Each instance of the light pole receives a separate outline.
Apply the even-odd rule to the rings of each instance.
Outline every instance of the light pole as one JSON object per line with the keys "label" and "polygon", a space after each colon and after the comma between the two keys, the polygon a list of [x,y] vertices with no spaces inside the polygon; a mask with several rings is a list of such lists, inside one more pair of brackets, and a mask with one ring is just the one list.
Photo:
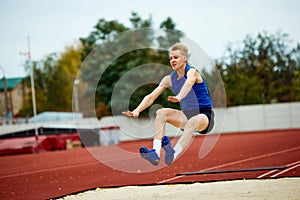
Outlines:
{"label": "light pole", "polygon": [[73,103],[74,107],[75,112],[79,112],[79,108],[78,95],[78,86],[80,82],[79,79],[75,78],[74,82],[73,93],[73,97],[74,101],[73,99],[74,105]]}
{"label": "light pole", "polygon": [[[36,121],[37,110],[36,107],[35,87],[34,84],[34,79],[33,66],[32,66],[30,61],[31,61],[30,44],[30,38],[28,35],[27,39],[28,45],[28,52],[24,53],[20,52],[21,55],[27,55],[29,68],[30,68],[30,75],[31,85],[32,97],[33,111],[33,115]],[[35,129],[35,134],[37,140],[38,137],[38,131],[36,127]]]}
{"label": "light pole", "polygon": [[6,79],[5,75],[5,71],[3,67],[1,65],[0,67],[1,68],[3,75],[3,84],[5,99],[6,115],[7,116],[8,116],[10,111],[8,102],[7,87]]}

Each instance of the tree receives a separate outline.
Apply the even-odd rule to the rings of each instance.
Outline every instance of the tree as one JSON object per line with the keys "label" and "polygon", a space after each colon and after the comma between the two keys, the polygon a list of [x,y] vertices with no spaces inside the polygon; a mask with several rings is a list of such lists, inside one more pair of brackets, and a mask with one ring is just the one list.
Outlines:
{"label": "tree", "polygon": [[[37,111],[38,113],[46,111],[72,111],[72,103],[73,83],[78,69],[81,63],[81,50],[79,46],[78,47],[70,46],[59,56],[57,54],[53,53],[47,56],[42,60],[31,63],[33,68],[34,80],[35,84],[36,102]],[[20,112],[20,116],[33,116],[32,107],[31,89],[27,96],[23,106]],[[30,87],[29,75],[26,79],[27,88],[31,88]]]}
{"label": "tree", "polygon": [[66,49],[60,56],[56,63],[56,66],[53,73],[48,82],[48,87],[47,85],[48,93],[47,97],[48,101],[48,110],[57,111],[65,111],[72,112],[72,103],[73,85],[76,74],[79,67],[81,63],[81,53],[80,49],[71,46],[66,48]]}
{"label": "tree", "polygon": [[[30,70],[30,66],[28,65],[31,65],[33,72],[35,90],[36,104],[37,113],[39,113],[48,110],[47,104],[48,102],[47,98],[48,92],[48,88],[47,88],[49,80],[49,79],[53,74],[53,70],[56,64],[56,54],[52,54],[48,55],[44,60],[40,61],[34,61],[31,63],[26,63],[27,68],[28,72]],[[19,114],[21,116],[33,116],[32,95],[32,91],[30,90],[27,94],[25,101]],[[26,79],[25,83],[27,86],[27,88],[31,88],[30,77],[29,75]]]}
{"label": "tree", "polygon": [[271,35],[264,32],[258,34],[256,38],[250,35],[246,36],[240,49],[233,49],[229,46],[227,50],[227,56],[223,57],[220,61],[217,61],[217,65],[221,72],[224,81],[228,99],[228,105],[234,105],[253,104],[277,102],[296,101],[300,98],[293,92],[299,88],[299,65],[299,61],[297,64],[297,59],[299,59],[299,45],[294,48],[290,49],[290,41],[287,34],[282,34]]}
{"label": "tree", "polygon": [[[98,22],[88,36],[79,39],[81,45],[68,47],[60,54],[53,53],[47,56],[42,60],[31,63],[33,67],[37,105],[37,112],[50,111],[72,111],[72,101],[73,83],[79,68],[83,69],[78,76],[82,81],[79,86],[84,93],[79,93],[81,111],[85,112],[86,116],[91,116],[96,109],[98,117],[111,114],[111,98],[114,87],[123,75],[138,66],[150,63],[157,63],[168,66],[169,64],[167,52],[160,49],[166,48],[178,41],[183,34],[178,31],[175,34],[175,24],[170,17],[161,23],[160,28],[165,31],[165,36],[156,38],[154,31],[151,28],[153,24],[151,16],[146,19],[142,19],[137,13],[133,12],[130,19],[131,27],[127,27],[116,20],[108,21],[102,18]],[[130,100],[129,107],[133,108],[139,103],[136,99],[140,100],[157,85],[149,83],[137,88],[131,82],[121,85],[128,91],[135,90]],[[22,110],[20,114],[23,116],[32,115],[31,94],[31,90],[28,94]],[[158,68],[154,70],[149,67],[140,74],[140,78],[155,76],[158,74],[164,74],[166,70]],[[132,36],[125,35],[127,30],[139,30]],[[86,106],[95,103],[95,109],[91,111],[87,111]],[[155,42],[159,45],[157,49],[147,48],[143,47],[150,46]],[[95,92],[90,87],[91,83],[99,83]],[[125,108],[117,104],[116,108],[117,112],[121,112]],[[170,91],[166,91],[162,96],[166,99],[166,96],[170,95]],[[91,102],[93,96],[96,96],[95,102]],[[31,88],[27,76],[28,88]],[[122,32],[123,37],[116,37]],[[114,45],[116,40],[118,41],[118,46]],[[169,33],[169,29],[174,31]],[[126,49],[133,50],[127,52]],[[167,71],[172,70],[169,67]],[[158,101],[163,101],[159,98]]]}
{"label": "tree", "polygon": [[[128,109],[122,102],[121,96],[113,102],[112,99],[113,92],[119,80],[127,73],[136,67],[151,63],[157,63],[169,66],[168,52],[160,50],[160,47],[164,47],[179,41],[179,38],[184,34],[173,34],[169,33],[167,28],[171,28],[175,31],[175,25],[170,17],[161,24],[160,28],[166,31],[165,38],[160,37],[156,39],[152,26],[152,21],[151,16],[147,19],[142,19],[138,14],[133,12],[130,20],[132,27],[126,27],[116,20],[108,21],[100,18],[93,31],[87,37],[79,39],[82,43],[84,53],[82,58],[83,62],[82,73],[81,79],[91,85],[97,82],[96,95],[92,88],[85,93],[86,98],[95,95],[95,109],[98,110],[111,110],[112,104],[113,103],[115,113],[118,114],[125,109]],[[137,106],[144,96],[154,89],[157,84],[150,83],[137,88],[131,80],[119,86],[121,91],[126,91],[125,96],[130,91],[134,91],[129,103],[129,110]],[[157,77],[157,74],[164,75],[166,72],[164,68],[153,70],[150,66],[139,74],[136,75],[135,79],[145,79],[153,76]],[[151,47],[156,41],[159,45],[158,49],[144,47]],[[158,99],[158,104],[164,105],[167,102]],[[170,91],[166,91],[162,96],[170,95]],[[126,34],[126,30],[132,30],[131,34]],[[98,113],[98,118],[104,114]],[[171,67],[167,71],[171,72]],[[119,95],[123,95],[120,91]],[[106,105],[106,109],[102,107]],[[140,30],[135,32],[133,30]]]}

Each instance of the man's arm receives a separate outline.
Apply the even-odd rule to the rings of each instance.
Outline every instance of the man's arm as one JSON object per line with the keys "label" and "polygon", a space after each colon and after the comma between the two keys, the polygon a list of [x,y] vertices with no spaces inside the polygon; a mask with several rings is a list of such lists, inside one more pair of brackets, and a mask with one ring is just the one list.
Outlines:
{"label": "man's arm", "polygon": [[162,80],[158,87],[157,87],[149,94],[144,97],[142,101],[137,108],[132,111],[127,110],[129,111],[122,112],[122,114],[132,117],[138,117],[140,112],[141,112],[153,104],[153,103],[164,90],[171,85],[171,81],[170,76],[165,76]]}
{"label": "man's arm", "polygon": [[193,68],[189,70],[187,74],[187,79],[184,84],[179,93],[177,96],[170,96],[168,97],[168,101],[173,102],[180,102],[190,91],[192,87],[195,83],[197,79],[198,72],[194,69]]}

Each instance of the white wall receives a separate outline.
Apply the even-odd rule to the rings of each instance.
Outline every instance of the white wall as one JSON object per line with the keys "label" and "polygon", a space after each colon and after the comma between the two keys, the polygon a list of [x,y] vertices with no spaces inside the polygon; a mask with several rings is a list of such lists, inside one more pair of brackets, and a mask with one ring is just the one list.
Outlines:
{"label": "white wall", "polygon": [[[265,105],[251,105],[245,106],[231,107],[224,109],[215,108],[216,113],[225,113],[224,117],[217,121],[217,125],[224,121],[223,133],[230,132],[237,132],[265,130],[283,129],[300,128],[300,102],[295,102],[293,103],[267,104]],[[220,132],[219,130],[213,129],[213,132],[216,133]]]}
{"label": "white wall", "polygon": [[[300,128],[300,102],[296,102],[292,103],[269,104],[265,105],[254,105],[223,108],[214,108],[216,116],[215,119],[216,122],[212,133],[230,133],[235,132],[258,131],[281,129],[285,129]],[[131,118],[123,116],[114,116],[112,117],[104,117],[99,121],[96,119],[81,119],[78,121],[83,122],[88,127],[93,128],[99,126],[103,127],[110,126],[120,126],[120,140],[128,140],[147,139],[153,137],[154,119],[136,118]],[[0,126],[0,134],[4,134],[17,131],[25,130],[29,129],[29,126],[33,126],[35,124],[21,124],[23,125]],[[181,134],[180,130],[170,125],[166,125],[166,134],[170,136],[177,136]],[[68,123],[64,121],[60,123],[56,122],[54,126],[67,126],[74,125],[74,118]],[[38,126],[49,126],[49,124],[45,122],[38,124]]]}
{"label": "white wall", "polygon": [[[278,104],[256,105],[242,106],[225,108],[225,109],[216,108],[214,109],[216,117],[215,118],[216,123],[211,133],[231,133],[236,132],[259,131],[281,129],[285,129],[300,128],[300,102],[293,103],[282,103]],[[132,140],[153,138],[154,119],[151,120],[143,118],[131,118],[123,116],[116,116],[112,117],[106,117],[101,119],[99,123],[103,126],[120,126],[120,134],[121,140]],[[171,125],[166,125],[166,134],[170,136],[176,136],[181,135],[181,131]]]}

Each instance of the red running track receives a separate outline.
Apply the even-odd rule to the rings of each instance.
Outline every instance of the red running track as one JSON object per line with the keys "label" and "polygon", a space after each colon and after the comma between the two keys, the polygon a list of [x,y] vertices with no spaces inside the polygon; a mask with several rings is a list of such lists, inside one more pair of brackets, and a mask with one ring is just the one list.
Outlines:
{"label": "red running track", "polygon": [[[215,137],[213,136],[203,136],[195,137],[192,144],[184,154],[170,166],[159,168],[155,171],[144,173],[130,173],[112,169],[101,163],[91,155],[87,149],[81,149],[65,151],[48,152],[39,154],[8,156],[0,157],[0,199],[44,199],[55,198],[82,191],[99,187],[113,187],[129,185],[141,185],[164,184],[179,183],[202,182],[225,180],[269,178],[294,177],[299,177],[300,173],[300,129],[294,129],[292,130],[282,130],[263,132],[240,133],[230,134],[222,134],[218,139],[216,144],[211,151],[206,157],[200,159],[198,155],[201,146],[205,137]],[[250,168],[265,167],[271,167],[274,166],[285,166],[288,168],[277,170],[258,171],[214,174],[190,175],[188,176],[184,175],[176,176],[176,174],[189,171],[218,170],[226,170]],[[136,153],[132,165],[142,162],[145,167],[149,167],[149,163],[138,157],[137,150],[140,145],[152,146],[152,140],[141,140],[143,141],[124,142],[118,145],[119,148]],[[107,155],[110,156],[109,147],[98,147],[94,149],[108,150]],[[123,162],[119,160],[121,166]]]}

